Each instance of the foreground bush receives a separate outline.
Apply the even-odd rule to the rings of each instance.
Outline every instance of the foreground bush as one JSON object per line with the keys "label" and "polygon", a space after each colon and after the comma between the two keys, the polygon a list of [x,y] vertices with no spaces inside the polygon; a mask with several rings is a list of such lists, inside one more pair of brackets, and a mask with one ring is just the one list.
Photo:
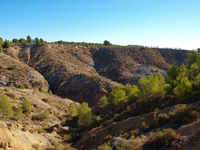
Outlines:
{"label": "foreground bush", "polygon": [[163,129],[165,130],[159,131],[157,132],[152,134],[148,137],[148,141],[144,144],[144,150],[151,150],[156,149],[156,150],[160,149],[160,150],[164,148],[165,147],[169,146],[170,143],[175,139],[177,135],[175,131],[172,129]]}

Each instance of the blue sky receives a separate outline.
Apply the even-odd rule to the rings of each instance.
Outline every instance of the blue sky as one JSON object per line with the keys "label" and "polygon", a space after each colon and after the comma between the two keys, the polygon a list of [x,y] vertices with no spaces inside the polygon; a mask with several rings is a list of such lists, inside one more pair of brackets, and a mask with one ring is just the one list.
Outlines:
{"label": "blue sky", "polygon": [[0,4],[1,24],[0,37],[11,40],[14,38],[26,38],[28,34],[33,38],[38,37],[50,42],[60,40],[67,41],[103,43],[104,40],[109,40],[112,44],[126,45],[130,44],[150,46],[189,49],[195,49],[200,48],[200,0],[1,0]]}

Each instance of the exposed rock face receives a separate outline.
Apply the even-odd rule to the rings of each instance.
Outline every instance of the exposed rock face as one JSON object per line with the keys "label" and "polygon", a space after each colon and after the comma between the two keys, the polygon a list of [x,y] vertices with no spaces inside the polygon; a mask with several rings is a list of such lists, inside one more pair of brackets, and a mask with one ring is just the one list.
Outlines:
{"label": "exposed rock face", "polygon": [[44,89],[48,90],[48,83],[41,74],[32,68],[25,64],[24,64],[18,60],[11,57],[2,53],[0,55],[0,62],[1,60],[0,67],[0,85],[9,86],[19,86],[20,83],[22,83],[27,86],[29,86],[36,87],[40,89]]}
{"label": "exposed rock face", "polygon": [[178,65],[182,64],[185,60],[187,55],[187,51],[168,50],[162,49],[141,48],[139,47],[129,47],[125,48],[121,47],[103,47],[98,50],[96,50],[93,54],[93,59],[95,64],[94,66],[97,71],[100,75],[104,76],[114,81],[122,83],[136,83],[139,78],[143,75],[147,75],[154,74],[157,72],[161,72],[162,76],[166,76],[166,70],[170,65],[170,64],[174,63]]}
{"label": "exposed rock face", "polygon": [[34,47],[28,52],[27,50],[20,52],[19,57],[20,60],[25,61],[22,56],[26,55],[20,53],[25,53],[30,54],[30,58],[27,62],[42,74],[49,82],[54,93],[62,97],[67,97],[73,100],[80,102],[84,101],[88,102],[90,106],[94,106],[98,103],[99,98],[106,94],[118,83],[111,81],[111,80],[99,75],[93,67],[94,63],[93,62],[92,55],[88,48],[80,46],[75,47],[62,45],[45,45],[38,47]]}

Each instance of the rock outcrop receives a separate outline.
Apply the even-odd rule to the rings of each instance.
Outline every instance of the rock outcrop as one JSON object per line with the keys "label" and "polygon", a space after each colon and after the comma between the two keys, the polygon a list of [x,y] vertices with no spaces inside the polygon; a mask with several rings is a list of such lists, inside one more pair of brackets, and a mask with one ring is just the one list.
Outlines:
{"label": "rock outcrop", "polygon": [[13,86],[18,87],[21,83],[25,85],[26,86],[36,87],[40,89],[43,89],[48,90],[48,83],[41,74],[29,66],[12,57],[9,56],[2,53],[0,53],[0,62],[1,60],[0,67],[0,85],[7,86]]}

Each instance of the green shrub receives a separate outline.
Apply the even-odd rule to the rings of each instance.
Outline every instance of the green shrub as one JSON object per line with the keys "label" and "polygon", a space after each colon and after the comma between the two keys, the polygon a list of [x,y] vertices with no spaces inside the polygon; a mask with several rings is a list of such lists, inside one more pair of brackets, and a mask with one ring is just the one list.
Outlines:
{"label": "green shrub", "polygon": [[9,92],[9,88],[7,86],[6,88],[5,86],[4,91]]}
{"label": "green shrub", "polygon": [[13,116],[12,103],[11,102],[5,94],[3,94],[0,99],[0,113],[2,116],[3,117],[9,118]]}
{"label": "green shrub", "polygon": [[157,132],[152,134],[148,137],[148,141],[144,144],[143,149],[144,147],[144,150],[162,149],[163,149],[168,146],[169,146],[170,143],[175,139],[177,134],[176,133],[173,129],[165,129],[161,131],[159,131]]}
{"label": "green shrub", "polygon": [[28,43],[32,43],[32,37],[31,39],[30,35],[27,36],[27,41]]}
{"label": "green shrub", "polygon": [[139,98],[140,98],[145,101],[146,101],[151,97],[155,97],[159,96],[160,97],[164,97],[165,93],[166,93],[166,89],[164,88],[165,86],[165,80],[163,76],[159,73],[154,74],[156,75],[149,75],[148,77],[144,76],[142,76],[138,82],[139,84],[138,83],[139,93]]}
{"label": "green shrub", "polygon": [[79,105],[77,109],[78,113],[78,125],[80,128],[84,128],[88,127],[93,123],[92,116],[92,110],[89,106],[88,108],[88,104],[84,102],[80,105]]}
{"label": "green shrub", "polygon": [[0,44],[0,52],[1,54],[4,50],[2,46]]}
{"label": "green shrub", "polygon": [[200,111],[198,106],[190,106],[186,107],[185,105],[180,105],[182,106],[177,106],[174,111],[169,113],[170,117],[174,120],[176,121],[174,122],[180,126],[181,125],[183,125],[188,124],[193,122],[197,120],[200,116],[200,112],[198,111]]}
{"label": "green shrub", "polygon": [[27,114],[31,112],[31,102],[25,98],[24,99],[22,103],[22,105],[23,113]]}
{"label": "green shrub", "polygon": [[22,119],[23,117],[23,112],[22,114],[23,111],[21,107],[22,106],[18,106],[18,107],[14,109],[14,112],[13,119],[18,121]]}
{"label": "green shrub", "polygon": [[164,114],[160,114],[156,117],[155,115],[154,117],[154,121],[156,126],[158,127],[162,127],[169,119],[170,118],[167,114],[163,113]]}
{"label": "green shrub", "polygon": [[0,36],[0,45],[2,45],[4,43],[2,38]]}
{"label": "green shrub", "polygon": [[16,38],[11,41],[14,43],[18,43],[19,42],[18,39],[16,39]]}
{"label": "green shrub", "polygon": [[48,91],[44,89],[39,90],[43,93],[48,93]]}
{"label": "green shrub", "polygon": [[174,64],[173,63],[169,69],[168,67],[167,73],[168,77],[167,78],[168,83],[173,84],[176,79],[178,75],[178,67]]}
{"label": "green shrub", "polygon": [[98,150],[112,150],[112,148],[108,145],[110,144],[104,144],[100,146],[98,146]]}
{"label": "green shrub", "polygon": [[39,38],[36,37],[35,39],[36,45],[40,45],[41,43],[39,39]]}
{"label": "green shrub", "polygon": [[200,60],[200,53],[195,51],[190,51],[187,55],[187,60],[186,60],[188,64],[189,67],[193,64]]}
{"label": "green shrub", "polygon": [[6,69],[10,70],[15,70],[16,68],[15,64],[14,66],[11,66]]}
{"label": "green shrub", "polygon": [[178,83],[174,90],[174,92],[178,97],[181,102],[185,102],[187,100],[192,96],[193,92],[192,88],[192,84],[188,79],[188,77],[182,77],[182,80],[181,78],[180,83]]}
{"label": "green shrub", "polygon": [[19,86],[20,89],[25,89],[25,87],[23,83],[20,83]]}
{"label": "green shrub", "polygon": [[10,42],[7,40],[5,40],[4,44],[4,48],[9,48],[10,46]]}
{"label": "green shrub", "polygon": [[144,122],[142,122],[140,126],[140,128],[143,132],[144,131],[148,129],[149,129],[149,124],[148,124]]}
{"label": "green shrub", "polygon": [[36,87],[33,87],[33,90],[38,92],[40,90]]}
{"label": "green shrub", "polygon": [[50,89],[48,93],[50,94],[48,95],[53,95],[52,91]]}
{"label": "green shrub", "polygon": [[129,91],[128,93],[126,88],[127,88],[125,85],[125,90],[128,96],[128,100],[132,102],[135,102],[138,98],[139,89],[138,88],[136,85],[131,86],[131,89]]}
{"label": "green shrub", "polygon": [[19,41],[21,44],[25,44],[27,42],[24,38],[20,38],[22,39],[19,39]]}
{"label": "green shrub", "polygon": [[77,111],[78,106],[74,103],[71,103],[68,109],[68,116],[69,114],[72,118],[73,117],[78,115],[78,109]]}
{"label": "green shrub", "polygon": [[101,97],[98,103],[99,106],[102,107],[106,106],[108,103],[107,98],[108,97],[104,96],[102,97]]}
{"label": "green shrub", "polygon": [[112,45],[108,40],[105,40],[103,43],[103,45],[107,46]]}
{"label": "green shrub", "polygon": [[33,120],[41,120],[48,119],[50,115],[48,108],[47,110],[46,108],[46,110],[32,117]]}

